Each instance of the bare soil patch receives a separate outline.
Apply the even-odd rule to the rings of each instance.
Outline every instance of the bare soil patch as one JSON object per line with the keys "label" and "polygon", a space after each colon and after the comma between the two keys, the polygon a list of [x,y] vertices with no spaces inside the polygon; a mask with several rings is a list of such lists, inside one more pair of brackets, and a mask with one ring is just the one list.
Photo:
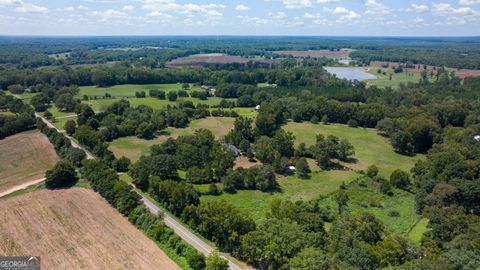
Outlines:
{"label": "bare soil patch", "polygon": [[[457,77],[462,78],[462,79],[468,77],[480,77],[480,70],[466,69],[447,68],[449,67],[445,68],[450,71],[454,71]],[[412,68],[404,68],[404,72],[408,73],[409,74],[421,74],[421,73],[425,68],[425,66],[429,76],[431,71],[434,71],[439,68],[434,66],[417,64]],[[369,64],[372,66],[386,66],[393,67],[404,66],[407,64],[403,63],[391,62],[377,61],[373,61]]]}
{"label": "bare soil patch", "polygon": [[272,60],[268,60],[252,58],[247,58],[238,56],[218,55],[214,55],[210,56],[198,56],[178,58],[171,61],[165,65],[172,67],[187,66],[195,66],[213,64],[233,64],[231,63],[245,64],[249,62],[274,63]]}
{"label": "bare soil patch", "polygon": [[331,51],[329,50],[318,50],[304,51],[288,50],[286,51],[277,51],[274,53],[281,55],[287,55],[299,58],[305,58],[309,57],[313,58],[330,57],[334,57],[345,58],[349,56],[350,52],[350,50]]}
{"label": "bare soil patch", "polygon": [[59,159],[53,147],[46,136],[37,131],[28,131],[8,137],[0,141],[0,192],[21,184],[37,179],[44,178],[46,170],[50,169]]}
{"label": "bare soil patch", "polygon": [[77,188],[66,190],[43,190],[0,200],[0,255],[11,256],[19,256],[30,255],[41,256],[41,269],[180,269],[157,245],[138,230],[96,193],[90,190]]}
{"label": "bare soil patch", "polygon": [[245,169],[250,168],[256,165],[260,165],[262,163],[258,162],[253,162],[249,161],[249,159],[245,156],[239,156],[235,161],[234,168],[243,168]]}

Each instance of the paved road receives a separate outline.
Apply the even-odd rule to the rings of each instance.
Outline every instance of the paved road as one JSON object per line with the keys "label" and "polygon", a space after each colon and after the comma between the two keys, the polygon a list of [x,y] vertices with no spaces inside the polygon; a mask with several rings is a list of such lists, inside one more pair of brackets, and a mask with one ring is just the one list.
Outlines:
{"label": "paved road", "polygon": [[[88,160],[92,160],[95,158],[89,151],[85,149],[74,141],[71,137],[65,134],[64,134],[71,142],[72,146],[75,148],[81,149],[81,150],[85,151],[86,155],[86,157]],[[35,112],[35,116],[39,118],[50,128],[57,130],[57,132],[62,132],[57,128],[49,121],[45,118],[39,114]]]}
{"label": "paved road", "polygon": [[[142,202],[150,209],[150,211],[156,214],[162,211],[164,221],[166,225],[174,230],[176,234],[180,236],[184,240],[191,245],[196,249],[203,254],[207,256],[215,250],[207,243],[202,240],[192,233],[170,215],[164,212],[151,201],[139,193],[142,198]],[[72,138],[66,135],[65,136],[70,140],[73,147],[86,151],[87,159],[93,159],[95,158],[92,154],[72,140]],[[53,128],[60,132],[53,124],[43,117],[37,113],[35,113],[35,116],[41,118],[42,120],[48,127]],[[229,265],[231,270],[242,270],[243,268],[239,266],[227,258],[221,257],[229,261]]]}
{"label": "paved road", "polygon": [[[140,196],[142,196],[142,201],[152,213],[158,214],[159,213],[163,213],[163,218],[166,225],[174,230],[176,234],[180,236],[180,237],[191,245],[200,252],[206,256],[207,256],[215,250],[209,245],[194,234],[188,230],[181,224],[177,221],[169,214],[163,211],[150,200],[139,193]],[[229,261],[229,265],[231,270],[242,270],[243,268],[239,266],[227,258],[221,257]]]}
{"label": "paved road", "polygon": [[46,180],[46,178],[40,178],[42,179],[33,180],[16,186],[2,192],[0,192],[0,198],[15,192],[21,190],[25,189],[33,185],[38,184]]}

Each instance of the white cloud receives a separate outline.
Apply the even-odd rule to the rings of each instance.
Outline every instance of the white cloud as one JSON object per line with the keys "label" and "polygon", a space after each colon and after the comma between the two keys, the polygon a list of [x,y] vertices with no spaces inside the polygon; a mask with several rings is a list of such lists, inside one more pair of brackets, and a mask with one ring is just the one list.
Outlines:
{"label": "white cloud", "polygon": [[24,2],[21,0],[0,0],[0,6],[9,7],[14,7],[14,11],[24,13],[39,13],[44,14],[49,12],[48,8],[30,3]]}
{"label": "white cloud", "polygon": [[337,6],[337,7],[333,9],[325,8],[324,9],[325,12],[330,12],[328,13],[335,14],[342,15],[342,16],[338,18],[337,22],[341,23],[361,18],[361,15],[353,11],[341,6]]}
{"label": "white cloud", "polygon": [[127,5],[123,6],[122,10],[127,11],[131,11],[135,9],[136,8],[132,5]]}
{"label": "white cloud", "polygon": [[322,18],[322,15],[320,13],[316,13],[312,14],[307,12],[308,13],[305,13],[303,17],[306,19],[315,19]]}
{"label": "white cloud", "polygon": [[197,15],[207,17],[210,19],[217,19],[223,16],[223,14],[217,10],[225,8],[225,6],[220,4],[202,4],[202,5],[190,3],[184,4],[180,4],[175,1],[177,0],[142,0],[142,9],[152,12],[166,13],[167,12],[175,12],[191,16]]}
{"label": "white cloud", "polygon": [[376,1],[378,0],[367,0],[365,4],[366,8],[365,14],[376,15],[387,15],[391,13],[391,8],[379,2]]}
{"label": "white cloud", "polygon": [[66,11],[70,12],[75,10],[75,7],[71,6],[63,8],[57,8],[56,11]]}
{"label": "white cloud", "polygon": [[317,0],[316,2],[319,4],[326,4],[339,2],[339,0]]}
{"label": "white cloud", "polygon": [[89,8],[85,6],[81,5],[77,6],[77,9],[80,10],[88,10]]}
{"label": "white cloud", "polygon": [[40,6],[35,5],[30,3],[22,3],[22,5],[18,7],[15,8],[16,13],[17,12],[26,13],[37,13],[44,14],[49,12],[48,8]]}
{"label": "white cloud", "polygon": [[303,8],[312,7],[312,2],[309,0],[283,0],[283,5],[284,3],[285,8],[293,9],[294,8]]}
{"label": "white cloud", "polygon": [[127,14],[124,12],[116,10],[110,9],[107,10],[103,11],[93,11],[88,14],[94,17],[96,17],[101,21],[108,21],[118,19],[123,19],[127,18]]}
{"label": "white cloud", "polygon": [[475,10],[469,7],[463,7],[455,8],[450,5],[452,4],[444,3],[433,3],[433,11],[434,15],[440,16],[461,15],[478,15],[478,11]]}
{"label": "white cloud", "polygon": [[238,5],[235,7],[236,12],[237,11],[247,11],[251,9],[249,7],[242,4]]}
{"label": "white cloud", "polygon": [[480,4],[480,0],[460,0],[459,3],[461,5],[469,5]]}
{"label": "white cloud", "polygon": [[419,12],[417,13],[425,12],[429,10],[429,7],[426,5],[422,4],[416,5],[418,4],[411,4],[409,8],[408,7],[407,11]]}

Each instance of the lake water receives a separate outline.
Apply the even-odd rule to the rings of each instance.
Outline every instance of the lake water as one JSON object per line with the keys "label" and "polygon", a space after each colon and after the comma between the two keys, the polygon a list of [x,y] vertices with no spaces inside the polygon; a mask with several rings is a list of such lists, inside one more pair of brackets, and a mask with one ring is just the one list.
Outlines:
{"label": "lake water", "polygon": [[374,79],[378,78],[373,74],[367,73],[367,69],[362,67],[325,67],[325,68],[329,73],[337,75],[335,76],[340,79],[357,80],[361,81],[366,80]]}

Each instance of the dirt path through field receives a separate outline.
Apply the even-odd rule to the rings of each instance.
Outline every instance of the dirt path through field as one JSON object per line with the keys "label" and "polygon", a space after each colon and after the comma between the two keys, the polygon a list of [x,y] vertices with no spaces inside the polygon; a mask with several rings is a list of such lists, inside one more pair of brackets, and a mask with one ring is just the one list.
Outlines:
{"label": "dirt path through field", "polygon": [[38,184],[44,181],[45,181],[46,178],[40,178],[42,179],[38,179],[26,182],[11,188],[5,191],[1,192],[0,193],[0,198],[15,192],[21,190],[25,189],[33,185]]}

